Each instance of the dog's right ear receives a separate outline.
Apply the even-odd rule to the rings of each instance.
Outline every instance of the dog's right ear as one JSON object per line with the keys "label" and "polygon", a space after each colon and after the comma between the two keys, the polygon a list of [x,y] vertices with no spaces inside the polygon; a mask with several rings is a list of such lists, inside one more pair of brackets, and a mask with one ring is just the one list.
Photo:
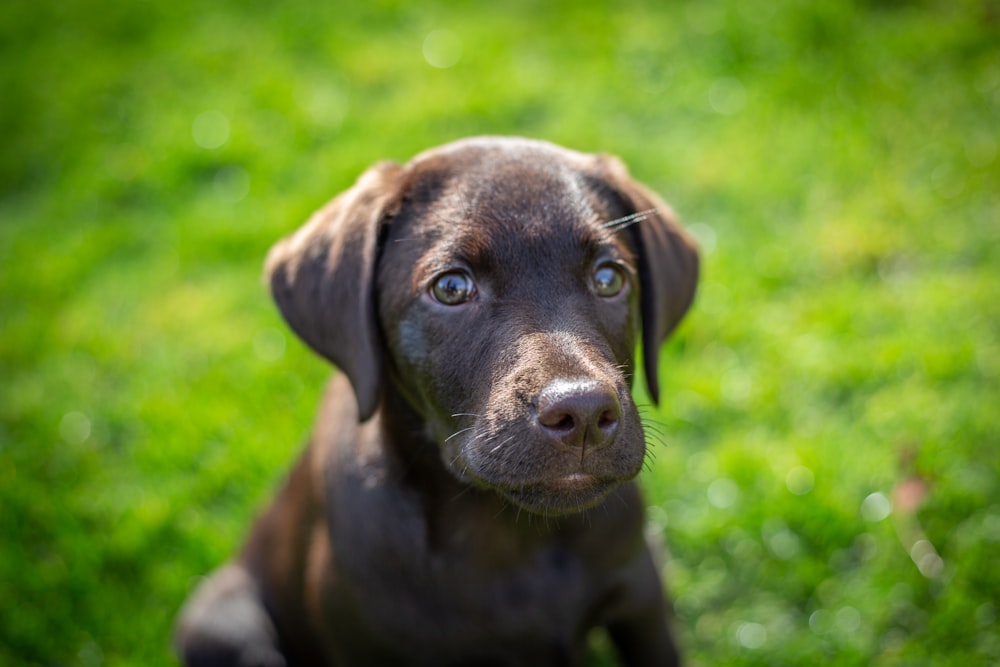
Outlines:
{"label": "dog's right ear", "polygon": [[361,421],[370,418],[379,401],[381,368],[373,291],[373,278],[380,226],[396,200],[403,168],[396,163],[382,162],[368,169],[352,187],[319,210],[296,232],[278,242],[268,254],[265,271],[274,298],[282,314],[295,333],[317,352],[341,369],[349,379],[355,392]]}

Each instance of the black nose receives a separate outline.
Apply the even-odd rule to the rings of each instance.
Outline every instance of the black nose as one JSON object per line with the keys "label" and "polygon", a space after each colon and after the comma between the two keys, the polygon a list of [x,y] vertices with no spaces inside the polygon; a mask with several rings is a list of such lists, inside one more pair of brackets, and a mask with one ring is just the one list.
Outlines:
{"label": "black nose", "polygon": [[558,380],[544,387],[537,398],[537,421],[544,431],[560,443],[571,446],[592,448],[608,444],[616,431],[621,414],[621,407],[617,394],[612,387],[599,382],[587,380]]}

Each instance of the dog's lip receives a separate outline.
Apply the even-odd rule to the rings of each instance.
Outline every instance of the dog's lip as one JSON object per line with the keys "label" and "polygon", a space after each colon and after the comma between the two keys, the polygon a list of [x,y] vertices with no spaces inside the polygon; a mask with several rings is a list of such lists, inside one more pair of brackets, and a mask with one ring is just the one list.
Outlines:
{"label": "dog's lip", "polygon": [[577,472],[550,478],[533,484],[513,488],[497,489],[500,493],[518,505],[527,510],[549,515],[560,515],[578,512],[595,506],[604,500],[621,481],[581,472]]}
{"label": "dog's lip", "polygon": [[558,491],[575,492],[594,487],[596,485],[601,484],[605,481],[595,475],[582,472],[575,472],[542,482],[542,486],[548,486]]}
{"label": "dog's lip", "polygon": [[465,469],[463,476],[467,479],[497,490],[504,490],[511,491],[522,490],[543,491],[548,493],[565,494],[570,495],[595,491],[625,481],[625,478],[611,477],[580,471],[532,480],[515,481],[505,480],[501,482],[493,481],[475,474],[470,469]]}
{"label": "dog's lip", "polygon": [[460,457],[448,461],[450,469],[460,481],[499,491],[529,490],[533,492],[573,495],[579,493],[585,494],[619,484],[635,477],[640,468],[619,470],[607,465],[598,464],[589,469],[578,462],[574,465],[551,466],[557,468],[524,476],[509,475],[503,470],[498,471],[492,467],[483,467]]}

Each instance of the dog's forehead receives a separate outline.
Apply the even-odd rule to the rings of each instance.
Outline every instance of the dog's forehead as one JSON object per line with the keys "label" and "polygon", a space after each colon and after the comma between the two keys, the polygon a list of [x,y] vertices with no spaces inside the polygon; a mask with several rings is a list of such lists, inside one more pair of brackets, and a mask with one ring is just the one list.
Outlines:
{"label": "dog's forehead", "polygon": [[514,144],[486,142],[445,149],[419,158],[412,164],[411,188],[415,194],[421,235],[424,239],[474,253],[478,247],[488,248],[493,255],[504,251],[521,252],[530,247],[567,250],[571,247],[597,244],[607,240],[609,235],[600,225],[612,216],[612,206],[591,187],[594,177],[585,172],[590,157],[541,143]]}
{"label": "dog's forehead", "polygon": [[521,238],[542,238],[585,234],[600,220],[600,215],[575,173],[552,165],[498,165],[475,174],[473,178],[454,180],[447,197],[459,216],[459,227],[468,227],[467,232],[475,234],[489,234],[499,237],[514,235]]}

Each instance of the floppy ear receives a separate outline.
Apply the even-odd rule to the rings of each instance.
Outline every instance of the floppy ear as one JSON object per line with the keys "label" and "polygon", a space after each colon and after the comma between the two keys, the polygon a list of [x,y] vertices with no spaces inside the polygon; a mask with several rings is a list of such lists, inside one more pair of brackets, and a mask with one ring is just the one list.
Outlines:
{"label": "floppy ear", "polygon": [[641,309],[643,333],[644,368],[648,390],[655,403],[659,401],[658,368],[658,352],[663,343],[680,322],[693,301],[699,272],[699,258],[696,244],[690,235],[682,229],[673,210],[656,194],[631,178],[625,166],[617,158],[602,156],[605,177],[622,199],[629,214],[653,210],[646,217],[631,225],[627,230],[638,253]]}
{"label": "floppy ear", "polygon": [[288,324],[310,347],[341,369],[348,376],[356,396],[361,421],[371,416],[378,404],[381,369],[373,290],[373,277],[379,231],[387,207],[396,195],[402,166],[385,161],[368,169],[352,187],[319,210],[296,232],[280,241],[272,248],[267,258],[265,272],[270,284],[273,297]]}

